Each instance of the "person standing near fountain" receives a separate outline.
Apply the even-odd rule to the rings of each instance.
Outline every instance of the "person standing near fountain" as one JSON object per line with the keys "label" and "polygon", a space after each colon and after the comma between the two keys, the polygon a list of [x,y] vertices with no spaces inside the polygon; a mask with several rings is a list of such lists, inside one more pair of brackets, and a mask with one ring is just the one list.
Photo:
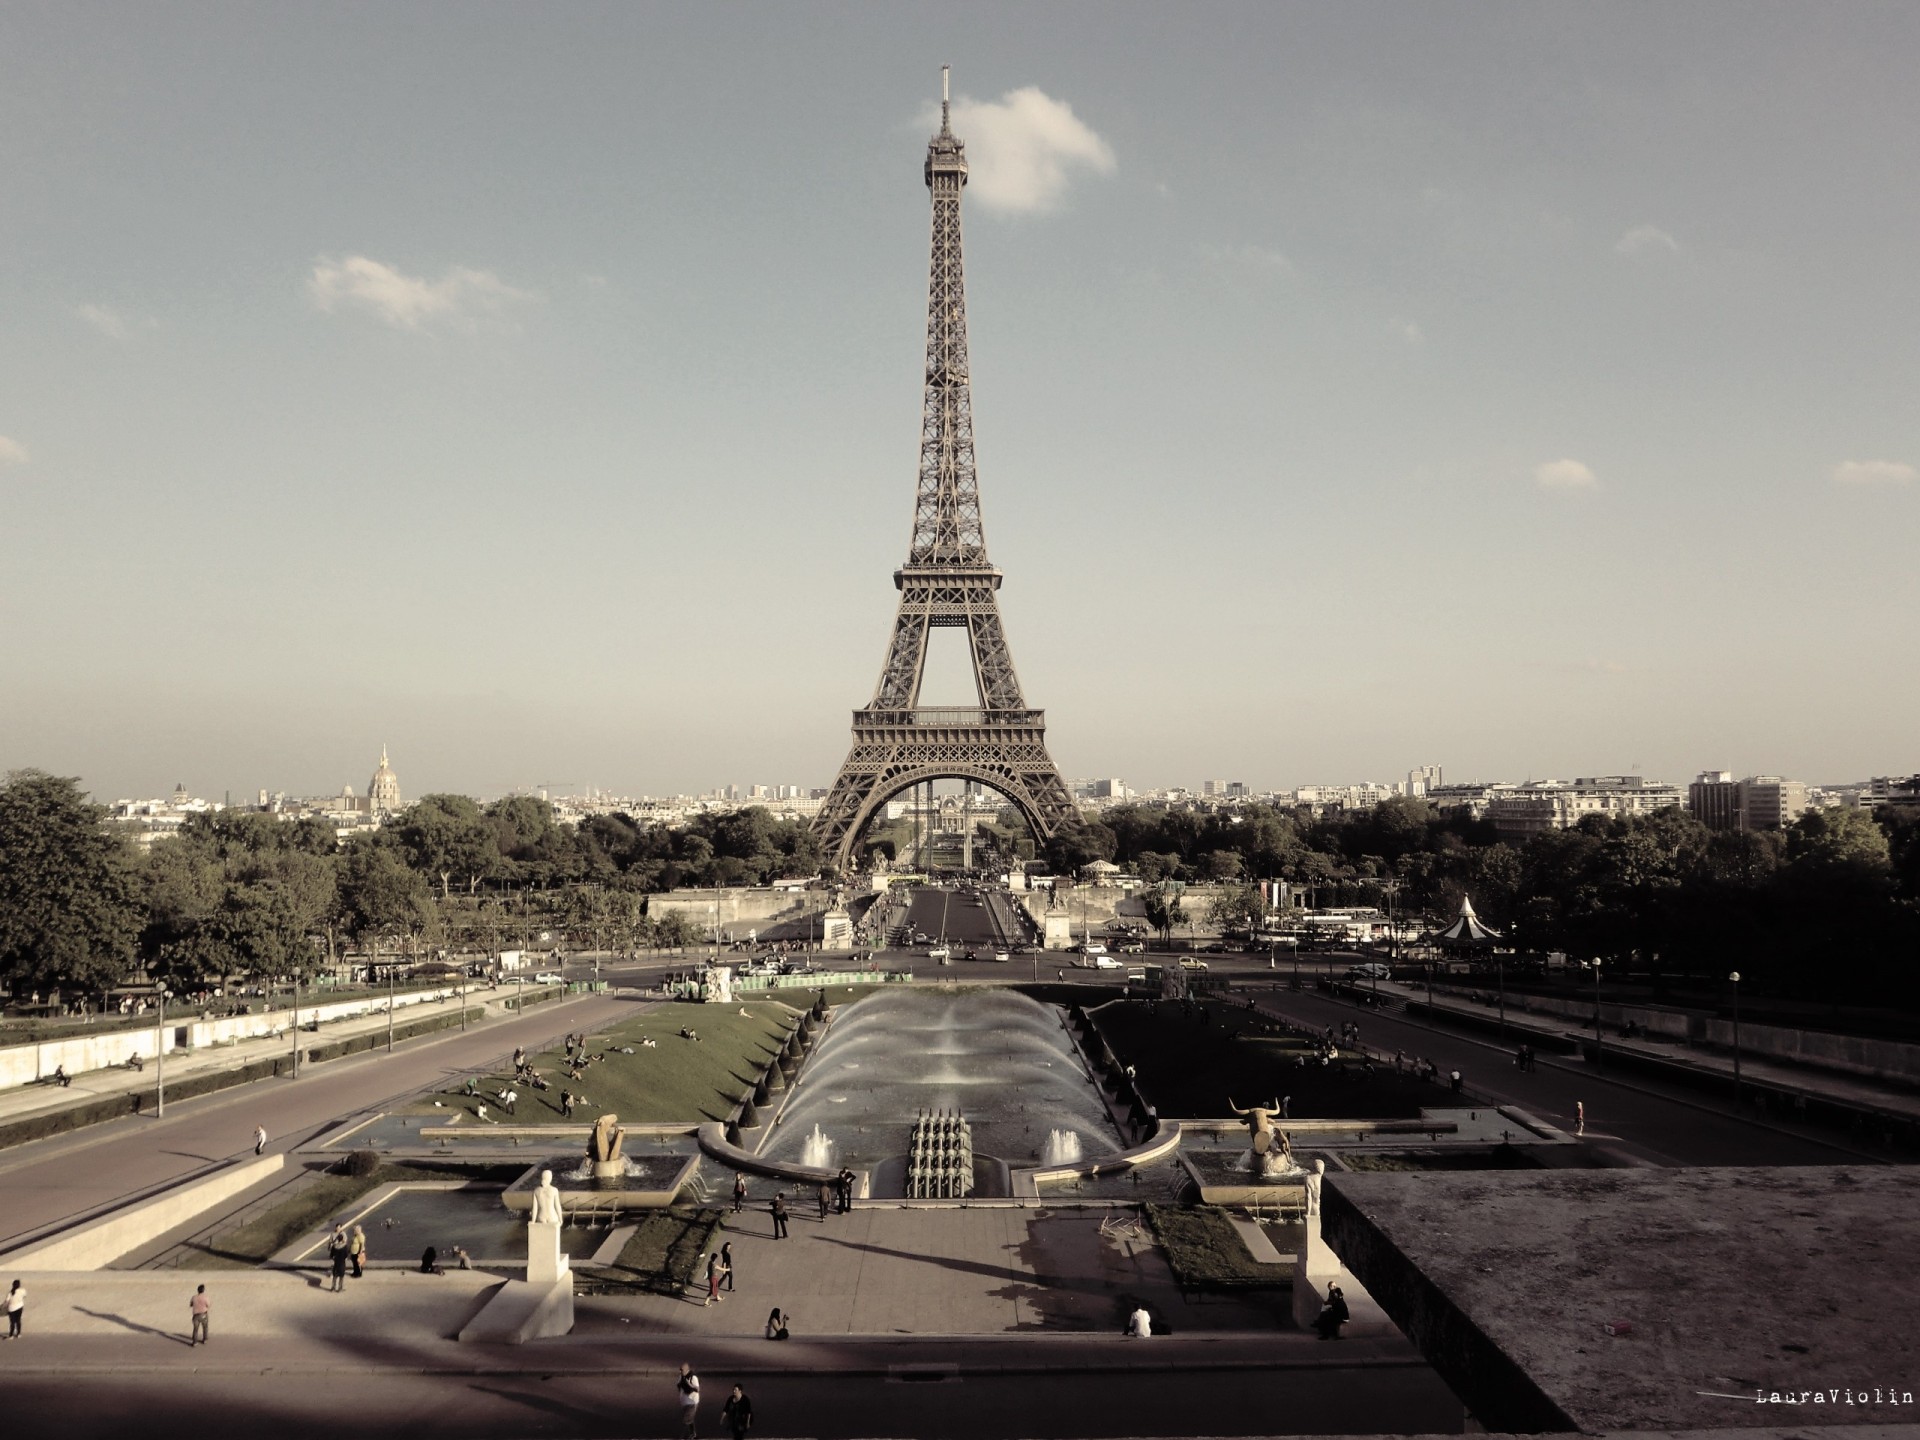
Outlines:
{"label": "person standing near fountain", "polygon": [[710,1252],[706,1258],[706,1269],[707,1295],[704,1305],[709,1306],[723,1301],[724,1297],[719,1293],[722,1270],[719,1252]]}
{"label": "person standing near fountain", "polygon": [[787,1212],[782,1193],[776,1193],[771,1202],[770,1209],[774,1230],[774,1238],[788,1238],[788,1219]]}

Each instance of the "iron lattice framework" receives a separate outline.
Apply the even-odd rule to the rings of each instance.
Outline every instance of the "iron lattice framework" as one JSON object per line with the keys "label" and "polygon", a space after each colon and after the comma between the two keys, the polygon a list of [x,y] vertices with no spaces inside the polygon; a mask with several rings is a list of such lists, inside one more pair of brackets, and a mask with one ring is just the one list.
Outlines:
{"label": "iron lattice framework", "polygon": [[[869,705],[853,712],[853,745],[815,824],[824,846],[843,870],[872,813],[889,798],[925,780],[972,779],[1002,793],[1020,810],[1038,837],[1049,838],[1076,809],[1045,745],[1043,712],[1025,705],[995,595],[1003,577],[987,558],[975,461],[962,257],[961,192],[968,176],[963,144],[951,132],[948,104],[943,96],[941,130],[929,143],[924,172],[932,203],[931,256],[921,446],[913,531],[907,563],[893,576],[901,597],[880,677]],[[963,627],[967,633],[979,703],[977,707],[921,707],[918,702],[932,627]]]}

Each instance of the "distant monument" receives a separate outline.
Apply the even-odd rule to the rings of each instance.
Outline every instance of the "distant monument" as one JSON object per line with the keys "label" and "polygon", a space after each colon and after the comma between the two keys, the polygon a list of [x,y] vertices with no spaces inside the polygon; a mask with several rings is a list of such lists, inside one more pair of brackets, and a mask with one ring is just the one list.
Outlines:
{"label": "distant monument", "polygon": [[588,1154],[594,1178],[622,1177],[626,1172],[625,1162],[620,1153],[625,1131],[619,1125],[617,1115],[608,1113],[600,1116],[595,1123],[588,1142]]}

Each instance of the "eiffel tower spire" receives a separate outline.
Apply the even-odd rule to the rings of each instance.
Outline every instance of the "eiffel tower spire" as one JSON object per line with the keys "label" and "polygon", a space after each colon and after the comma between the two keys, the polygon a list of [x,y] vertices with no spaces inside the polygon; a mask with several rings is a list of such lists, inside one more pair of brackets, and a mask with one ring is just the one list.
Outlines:
{"label": "eiffel tower spire", "polygon": [[[1048,838],[1075,807],[1045,747],[1043,712],[1027,708],[996,603],[1002,576],[987,557],[975,459],[962,254],[961,197],[968,171],[963,142],[952,134],[946,70],[943,66],[941,129],[929,142],[923,174],[932,203],[931,253],[920,459],[908,560],[893,576],[901,597],[879,679],[868,707],[854,712],[854,745],[815,826],[843,869],[874,808],[914,784],[941,778],[974,779],[1005,794],[1022,812],[1039,838]],[[979,708],[919,706],[929,632],[936,625],[967,630]]]}

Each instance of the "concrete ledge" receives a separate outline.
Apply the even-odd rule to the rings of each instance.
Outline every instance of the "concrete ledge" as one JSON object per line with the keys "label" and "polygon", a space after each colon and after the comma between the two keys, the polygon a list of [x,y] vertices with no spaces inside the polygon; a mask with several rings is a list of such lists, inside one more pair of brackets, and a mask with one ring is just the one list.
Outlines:
{"label": "concrete ledge", "polygon": [[283,1169],[287,1158],[283,1153],[248,1159],[60,1235],[37,1242],[6,1255],[7,1264],[17,1268],[43,1270],[96,1270],[125,1254],[190,1221],[223,1200],[248,1189]]}
{"label": "concrete ledge", "polygon": [[457,1335],[461,1343],[489,1343],[522,1344],[531,1340],[568,1335],[574,1326],[573,1277],[569,1274],[554,1282],[505,1281],[487,1301],[483,1308]]}
{"label": "concrete ledge", "polygon": [[1113,1173],[1164,1157],[1177,1149],[1180,1143],[1182,1130],[1180,1122],[1160,1122],[1155,1137],[1142,1144],[1098,1159],[1051,1167],[1039,1167],[1015,1172],[1011,1189],[1015,1195],[1036,1195],[1038,1183]]}

